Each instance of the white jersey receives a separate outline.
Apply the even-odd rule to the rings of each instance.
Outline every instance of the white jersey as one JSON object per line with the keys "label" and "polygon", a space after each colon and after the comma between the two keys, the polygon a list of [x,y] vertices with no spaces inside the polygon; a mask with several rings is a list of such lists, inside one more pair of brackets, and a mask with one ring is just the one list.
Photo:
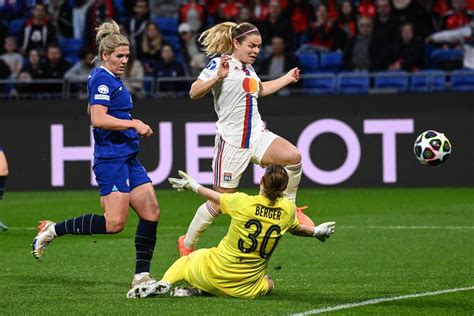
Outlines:
{"label": "white jersey", "polygon": [[[222,81],[215,84],[212,90],[213,94],[215,110],[218,116],[217,127],[217,133],[221,135],[224,141],[236,147],[243,148],[252,148],[265,127],[258,110],[257,101],[260,88],[260,79],[251,65],[246,65],[232,57],[229,61],[229,72],[227,77]],[[213,59],[200,74],[198,79],[206,81],[212,78],[216,77],[220,62],[220,57]]]}

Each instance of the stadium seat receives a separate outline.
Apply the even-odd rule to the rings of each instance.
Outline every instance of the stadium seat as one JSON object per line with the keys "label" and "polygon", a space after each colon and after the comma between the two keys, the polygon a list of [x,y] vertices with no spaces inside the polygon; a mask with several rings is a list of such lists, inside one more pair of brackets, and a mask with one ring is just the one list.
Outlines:
{"label": "stadium seat", "polygon": [[407,91],[409,78],[408,73],[404,71],[384,71],[380,72],[376,72],[374,75],[374,89],[385,90],[388,92],[399,92],[403,93]]}
{"label": "stadium seat", "polygon": [[330,94],[335,93],[335,75],[330,73],[314,73],[310,74],[305,74],[302,81],[302,85],[304,92],[311,95]]}
{"label": "stadium seat", "polygon": [[303,73],[308,73],[315,72],[318,68],[318,62],[319,62],[317,54],[309,52],[301,52],[295,55],[298,59],[300,64],[300,67]]}
{"label": "stadium seat", "polygon": [[441,69],[450,70],[457,68],[462,67],[463,61],[463,56],[464,54],[462,50],[458,49],[448,49],[440,48],[438,49],[434,49],[431,53],[431,57],[430,59],[432,68],[437,68]]}
{"label": "stadium seat", "polygon": [[154,97],[154,86],[155,81],[154,77],[150,76],[145,76],[143,80],[145,93],[146,97]]}
{"label": "stadium seat", "polygon": [[[20,19],[15,19],[10,22],[9,29],[9,33],[10,35],[16,37],[14,38],[18,38],[20,31],[22,28],[26,20],[26,18],[18,18]],[[3,46],[3,43],[2,44]]]}
{"label": "stadium seat", "polygon": [[81,39],[68,38],[64,38],[60,40],[59,44],[64,58],[70,62],[73,63],[77,62],[79,59],[78,53],[83,46],[83,40]]}
{"label": "stadium seat", "polygon": [[321,70],[330,71],[338,71],[342,68],[343,62],[343,53],[341,52],[329,52],[327,53],[321,53],[320,56],[320,68]]}
{"label": "stadium seat", "polygon": [[342,94],[368,94],[369,92],[370,82],[368,73],[364,72],[344,72],[339,74],[337,78],[337,90]]}
{"label": "stadium seat", "polygon": [[179,36],[175,36],[167,35],[169,36],[165,36],[166,41],[169,43],[175,52],[176,54],[176,52],[181,50],[180,41],[180,40]]}
{"label": "stadium seat", "polygon": [[444,71],[438,70],[422,70],[416,72],[411,75],[410,86],[410,91],[423,93],[430,92],[440,92],[446,90],[446,79]]}
{"label": "stadium seat", "polygon": [[474,71],[463,70],[459,70],[457,71],[453,71],[451,74],[451,91],[462,92],[473,92],[474,90]]}
{"label": "stadium seat", "polygon": [[161,32],[164,36],[178,36],[178,21],[176,18],[168,17],[157,17],[153,19],[153,20],[158,26]]}

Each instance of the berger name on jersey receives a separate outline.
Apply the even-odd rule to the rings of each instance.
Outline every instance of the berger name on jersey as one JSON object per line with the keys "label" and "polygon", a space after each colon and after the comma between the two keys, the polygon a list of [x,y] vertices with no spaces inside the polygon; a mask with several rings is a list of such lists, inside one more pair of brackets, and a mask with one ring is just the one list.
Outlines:
{"label": "berger name on jersey", "polygon": [[275,220],[280,220],[281,212],[281,210],[276,208],[271,208],[261,205],[257,205],[255,209],[255,215]]}

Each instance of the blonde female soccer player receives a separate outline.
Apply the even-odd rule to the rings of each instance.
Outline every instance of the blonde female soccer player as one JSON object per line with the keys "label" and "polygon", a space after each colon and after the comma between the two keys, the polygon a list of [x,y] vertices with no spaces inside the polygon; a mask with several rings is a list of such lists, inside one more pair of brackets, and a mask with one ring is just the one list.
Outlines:
{"label": "blonde female soccer player", "polygon": [[[218,246],[210,249],[200,249],[178,259],[167,271],[161,281],[156,284],[156,290],[150,294],[164,294],[170,291],[172,284],[184,280],[188,282],[195,289],[220,296],[228,296],[240,298],[253,298],[267,294],[273,289],[274,283],[267,273],[268,262],[280,239],[287,232],[301,236],[313,236],[324,242],[334,231],[336,222],[326,222],[315,227],[300,224],[295,214],[295,207],[293,202],[282,196],[289,180],[286,170],[282,166],[270,165],[266,170],[260,182],[260,194],[253,196],[242,193],[222,193],[203,187],[184,172],[179,172],[181,179],[169,178],[170,182],[177,191],[192,190],[219,206],[222,213],[227,214],[232,218],[227,234],[221,241]],[[129,292],[130,297],[146,297],[150,292],[148,288],[139,285]],[[181,288],[179,294],[175,292],[175,296],[187,296]],[[197,293],[189,289],[188,294]]]}
{"label": "blonde female soccer player", "polygon": [[149,137],[154,133],[150,126],[132,117],[133,100],[120,78],[123,74],[129,60],[130,50],[129,40],[120,31],[119,25],[112,20],[101,24],[97,31],[96,39],[101,66],[92,70],[88,80],[89,109],[95,142],[94,149],[94,164],[93,168],[100,191],[100,199],[105,215],[85,214],[57,223],[50,221],[40,221],[39,231],[32,244],[34,257],[38,259],[42,257],[45,249],[53,240],[64,235],[116,234],[122,231],[126,223],[130,206],[140,218],[135,235],[135,248],[136,252],[135,271],[132,281],[132,288],[138,284],[149,287],[157,282],[150,276],[150,266],[155,247],[157,228],[160,212],[156,194],[150,179],[138,158],[140,139]]}
{"label": "blonde female soccer player", "polygon": [[[272,164],[284,166],[289,176],[289,184],[283,195],[295,204],[297,190],[301,177],[301,154],[295,146],[283,138],[266,129],[259,112],[257,101],[259,97],[270,95],[290,84],[299,81],[300,69],[294,68],[280,78],[270,81],[262,82],[252,67],[260,50],[262,39],[258,29],[253,24],[226,22],[217,25],[204,32],[199,39],[208,56],[221,55],[211,61],[191,86],[190,95],[191,99],[200,99],[212,90],[215,110],[218,116],[214,155],[212,164],[214,179],[214,188],[219,192],[235,192],[244,171],[250,162],[264,166]],[[200,235],[220,213],[220,205],[209,201],[199,207],[186,234],[178,238],[178,248],[182,256],[193,251]]]}

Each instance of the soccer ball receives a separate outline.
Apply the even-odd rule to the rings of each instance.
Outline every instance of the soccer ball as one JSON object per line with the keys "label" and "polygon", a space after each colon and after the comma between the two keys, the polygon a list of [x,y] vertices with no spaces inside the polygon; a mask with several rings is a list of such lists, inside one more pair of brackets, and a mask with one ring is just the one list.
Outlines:
{"label": "soccer ball", "polygon": [[451,153],[452,149],[451,145],[449,141],[444,134],[433,130],[429,130],[420,134],[417,138],[414,145],[414,151],[415,155],[420,162],[420,163],[425,165],[436,166],[446,161]]}

